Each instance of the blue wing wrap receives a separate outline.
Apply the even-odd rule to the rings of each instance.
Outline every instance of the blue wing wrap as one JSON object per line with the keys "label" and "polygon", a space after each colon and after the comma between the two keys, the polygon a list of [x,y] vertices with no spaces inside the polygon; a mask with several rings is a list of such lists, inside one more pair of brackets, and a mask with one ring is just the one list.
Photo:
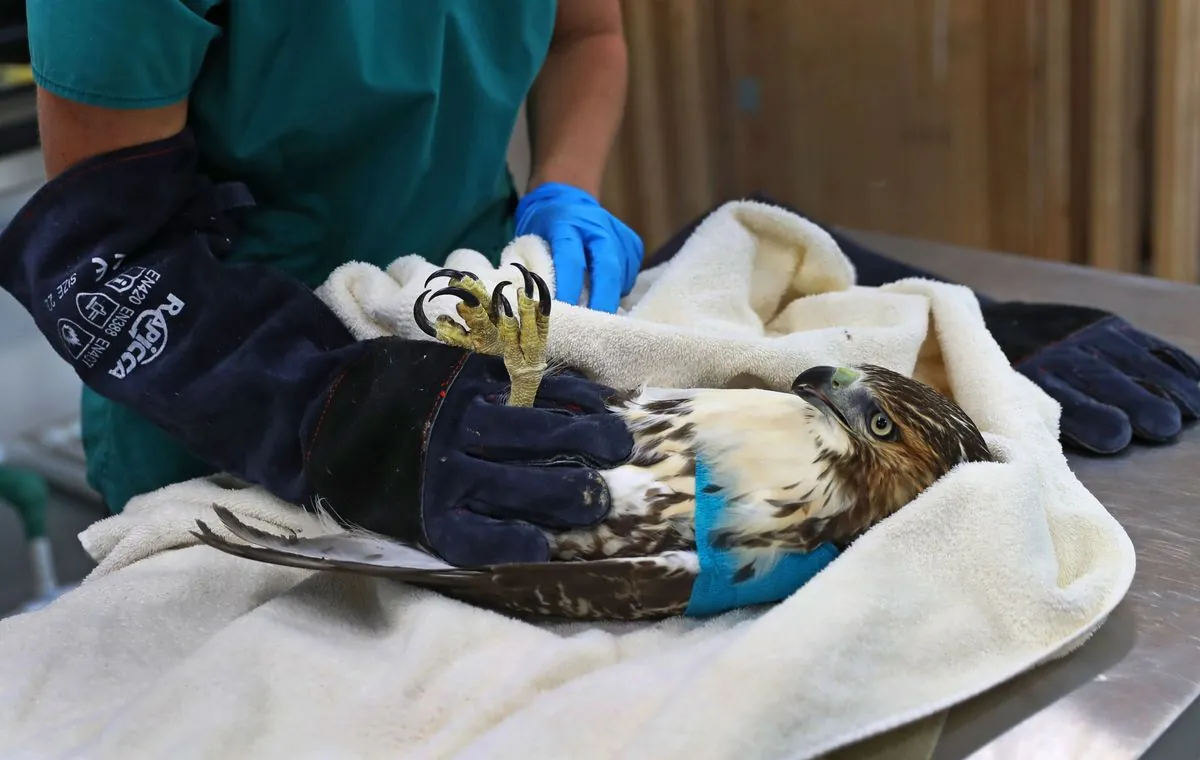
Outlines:
{"label": "blue wing wrap", "polygon": [[840,554],[832,544],[824,544],[809,553],[789,553],[782,557],[768,574],[735,584],[732,579],[737,567],[730,552],[713,548],[708,539],[725,504],[723,492],[705,493],[711,477],[709,469],[703,461],[698,460],[696,467],[695,531],[700,570],[694,585],[685,615],[695,617],[715,615],[737,608],[778,602],[788,597],[823,569]]}

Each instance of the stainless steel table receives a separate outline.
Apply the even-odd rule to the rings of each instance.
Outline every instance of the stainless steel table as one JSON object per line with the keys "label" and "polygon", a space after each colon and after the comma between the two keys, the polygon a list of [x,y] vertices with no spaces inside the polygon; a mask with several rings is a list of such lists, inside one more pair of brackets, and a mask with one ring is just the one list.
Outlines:
{"label": "stainless steel table", "polygon": [[[1111,458],[1070,457],[1075,473],[1126,529],[1137,551],[1138,566],[1131,590],[1103,627],[1080,650],[953,709],[947,719],[934,758],[959,757],[1079,760],[1167,756],[1167,738],[1189,732],[1192,736],[1176,741],[1172,757],[1200,758],[1200,709],[1184,715],[1200,693],[1200,423],[1185,428],[1177,444],[1161,447],[1134,446],[1124,454]],[[1114,311],[1144,329],[1200,357],[1200,288],[1012,256],[860,232],[847,233],[886,254],[995,297],[1089,305]],[[1150,749],[1170,726],[1172,733]]]}

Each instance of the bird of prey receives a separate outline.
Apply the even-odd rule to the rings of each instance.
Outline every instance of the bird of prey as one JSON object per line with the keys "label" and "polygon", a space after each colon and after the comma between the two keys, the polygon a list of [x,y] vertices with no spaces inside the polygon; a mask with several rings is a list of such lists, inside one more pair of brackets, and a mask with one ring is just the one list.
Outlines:
{"label": "bird of prey", "polygon": [[[697,466],[702,462],[707,476],[706,494],[721,498],[723,509],[703,540],[734,559],[733,584],[763,577],[788,553],[809,552],[826,543],[841,548],[902,507],[960,463],[994,461],[979,430],[957,403],[923,383],[876,365],[850,367],[817,366],[800,373],[789,390],[646,388],[614,394],[609,409],[623,418],[636,440],[630,461],[603,473],[612,495],[612,509],[600,523],[590,528],[548,532],[551,561],[457,568],[420,549],[349,526],[342,532],[306,538],[265,533],[243,523],[227,510],[215,506],[218,517],[240,542],[228,542],[197,520],[201,541],[231,554],[286,566],[347,571],[393,578],[467,602],[524,618],[639,620],[684,614],[700,569],[695,525]],[[498,285],[491,292],[471,273],[440,269],[425,282],[448,276],[449,286],[417,298],[414,313],[418,326],[436,339],[481,353],[503,356],[511,381],[510,405],[532,405],[546,365],[545,351],[551,305],[547,285],[535,274],[520,268],[525,287],[517,287],[516,313]],[[423,311],[427,297],[455,295],[460,322],[444,314],[431,323]]]}

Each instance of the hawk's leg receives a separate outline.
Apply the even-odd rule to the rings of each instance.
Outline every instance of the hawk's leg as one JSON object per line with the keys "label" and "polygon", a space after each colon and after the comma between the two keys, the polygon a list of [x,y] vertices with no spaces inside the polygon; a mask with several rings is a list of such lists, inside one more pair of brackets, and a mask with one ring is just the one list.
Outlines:
{"label": "hawk's leg", "polygon": [[[502,290],[511,283],[502,282],[489,293],[481,281],[472,273],[446,269],[437,271],[427,279],[426,284],[438,277],[449,277],[449,286],[432,293],[424,291],[414,305],[414,319],[423,331],[442,342],[478,353],[502,357],[511,380],[512,386],[508,404],[516,406],[532,406],[546,368],[546,349],[551,303],[549,288],[542,278],[518,264],[513,264],[523,274],[524,286],[518,290],[516,314]],[[424,312],[424,300],[440,295],[453,295],[459,298],[456,310],[464,325],[446,315],[441,315],[432,324]]]}

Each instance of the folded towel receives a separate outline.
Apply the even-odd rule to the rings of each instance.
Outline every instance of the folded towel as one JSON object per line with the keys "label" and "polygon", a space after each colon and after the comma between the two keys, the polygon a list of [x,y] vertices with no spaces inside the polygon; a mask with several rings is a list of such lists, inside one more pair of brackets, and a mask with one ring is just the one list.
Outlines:
{"label": "folded towel", "polygon": [[[1058,406],[1010,366],[983,326],[977,302],[966,288],[914,279],[875,289],[854,286],[854,272],[827,234],[801,218],[765,205],[737,201],[710,215],[671,262],[644,275],[617,316],[556,303],[550,335],[552,360],[576,365],[610,385],[761,385],[782,389],[808,365],[871,362],[914,375],[953,395],[980,427],[1000,462],[961,466],[856,542],[789,598],[772,607],[742,609],[709,619],[682,617],[652,624],[528,624],[390,581],[284,568],[243,560],[197,544],[189,533],[198,517],[222,532],[209,507],[216,501],[250,524],[314,531],[316,519],[253,488],[217,477],[182,483],[146,495],[80,535],[99,566],[81,587],[41,611],[0,622],[0,755],[392,757],[417,758],[808,758],[907,724],[921,746],[941,711],[1082,644],[1125,594],[1134,572],[1134,551],[1125,532],[1073,475],[1058,443]],[[357,262],[338,269],[319,292],[357,335],[419,335],[410,310],[433,266],[406,256],[384,271]],[[508,247],[497,270],[474,252],[456,252],[448,262],[490,281],[519,279],[513,260],[553,281],[549,255],[540,240],[520,237]],[[454,299],[435,299],[430,310],[450,309]]]}

